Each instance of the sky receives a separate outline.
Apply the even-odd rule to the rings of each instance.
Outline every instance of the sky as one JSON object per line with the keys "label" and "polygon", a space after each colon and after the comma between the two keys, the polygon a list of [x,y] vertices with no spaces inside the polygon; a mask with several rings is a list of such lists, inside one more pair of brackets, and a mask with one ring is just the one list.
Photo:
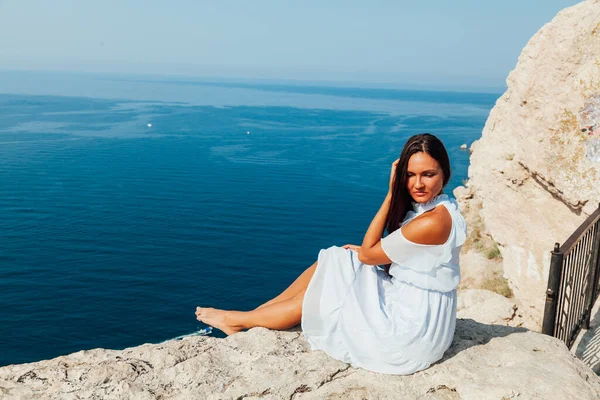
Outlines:
{"label": "sky", "polygon": [[0,0],[0,70],[66,71],[166,75],[273,80],[340,82],[400,85],[466,85],[476,87],[503,87],[507,73],[515,67],[519,53],[532,35],[562,9],[580,2],[569,0],[430,0],[426,1],[384,0],[245,0],[109,0],[97,1],[65,0]]}

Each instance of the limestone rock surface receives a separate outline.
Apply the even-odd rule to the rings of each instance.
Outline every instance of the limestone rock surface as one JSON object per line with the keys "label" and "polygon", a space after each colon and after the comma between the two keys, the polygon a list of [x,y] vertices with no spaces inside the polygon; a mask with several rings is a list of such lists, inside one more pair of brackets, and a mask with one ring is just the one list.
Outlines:
{"label": "limestone rock surface", "polygon": [[457,309],[457,316],[460,318],[469,318],[481,323],[510,326],[515,327],[523,327],[532,330],[538,330],[539,327],[532,318],[528,306],[523,304],[514,298],[507,298],[501,295],[487,290],[475,289],[468,289],[459,291]]}
{"label": "limestone rock surface", "polygon": [[597,301],[591,313],[592,316],[589,329],[581,331],[574,343],[571,352],[573,353],[597,374],[600,374],[600,301]]}
{"label": "limestone rock surface", "polygon": [[79,352],[49,360],[0,368],[0,398],[7,399],[252,399],[469,399],[477,400],[522,398],[527,399],[600,399],[600,378],[567,350],[563,343],[551,337],[514,327],[482,324],[469,319],[459,319],[454,343],[443,359],[428,369],[409,376],[382,375],[355,368],[331,358],[321,351],[312,351],[300,332],[281,332],[258,328],[223,339],[208,337],[190,337],[158,344],[148,344],[120,351],[97,349]]}
{"label": "limestone rock surface", "polygon": [[600,158],[595,159],[590,154],[592,140],[600,140],[600,121],[594,122],[594,101],[600,93],[600,0],[588,0],[562,11],[532,37],[520,55],[517,65],[507,78],[507,90],[497,101],[485,125],[481,139],[472,144],[467,189],[459,189],[460,201],[468,203],[478,202],[482,206],[473,210],[482,219],[485,232],[499,245],[504,273],[516,298],[524,304],[532,305],[536,320],[541,323],[551,250],[556,242],[563,243],[576,228],[597,208],[600,201]]}

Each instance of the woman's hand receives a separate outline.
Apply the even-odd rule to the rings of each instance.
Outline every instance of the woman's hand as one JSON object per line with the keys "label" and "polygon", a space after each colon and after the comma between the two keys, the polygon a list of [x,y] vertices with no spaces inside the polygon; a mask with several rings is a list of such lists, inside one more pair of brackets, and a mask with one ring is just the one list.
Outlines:
{"label": "woman's hand", "polygon": [[389,190],[390,194],[392,192],[394,183],[396,179],[396,173],[397,165],[399,161],[399,159],[395,160],[397,161],[394,161],[391,168],[389,186]]}
{"label": "woman's hand", "polygon": [[349,249],[353,251],[360,252],[361,246],[351,244],[347,244],[343,246],[341,246],[345,249]]}

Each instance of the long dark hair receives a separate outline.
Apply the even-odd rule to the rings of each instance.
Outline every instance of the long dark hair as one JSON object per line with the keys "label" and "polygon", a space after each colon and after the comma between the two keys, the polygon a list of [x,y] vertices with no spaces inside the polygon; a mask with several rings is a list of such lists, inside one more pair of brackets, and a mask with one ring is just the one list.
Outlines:
{"label": "long dark hair", "polygon": [[443,187],[445,187],[449,180],[451,175],[449,158],[446,150],[442,142],[434,135],[427,133],[415,135],[409,138],[405,144],[400,156],[396,169],[395,181],[393,182],[391,203],[386,220],[386,228],[389,235],[399,228],[407,213],[410,209],[412,198],[407,188],[407,170],[408,162],[412,155],[419,152],[424,152],[436,160],[439,164],[443,173]]}

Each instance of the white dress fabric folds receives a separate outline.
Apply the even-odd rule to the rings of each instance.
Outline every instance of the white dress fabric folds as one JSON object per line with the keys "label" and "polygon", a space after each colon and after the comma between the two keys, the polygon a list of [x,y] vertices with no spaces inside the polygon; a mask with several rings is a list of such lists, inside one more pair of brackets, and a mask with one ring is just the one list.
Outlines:
{"label": "white dress fabric folds", "polygon": [[427,203],[413,203],[413,210],[408,213],[402,225],[406,224],[419,215],[438,206],[445,206],[452,217],[452,230],[446,243],[442,245],[422,245],[408,241],[399,229],[381,240],[382,248],[392,262],[389,277],[382,268],[361,263],[356,252],[338,247],[332,247],[320,251],[317,268],[306,291],[303,303],[302,328],[305,337],[313,349],[323,350],[334,358],[372,371],[390,374],[410,374],[426,368],[441,358],[452,342],[454,334],[456,318],[456,288],[460,280],[459,259],[460,249],[466,238],[466,223],[459,211],[456,201],[440,194]]}

